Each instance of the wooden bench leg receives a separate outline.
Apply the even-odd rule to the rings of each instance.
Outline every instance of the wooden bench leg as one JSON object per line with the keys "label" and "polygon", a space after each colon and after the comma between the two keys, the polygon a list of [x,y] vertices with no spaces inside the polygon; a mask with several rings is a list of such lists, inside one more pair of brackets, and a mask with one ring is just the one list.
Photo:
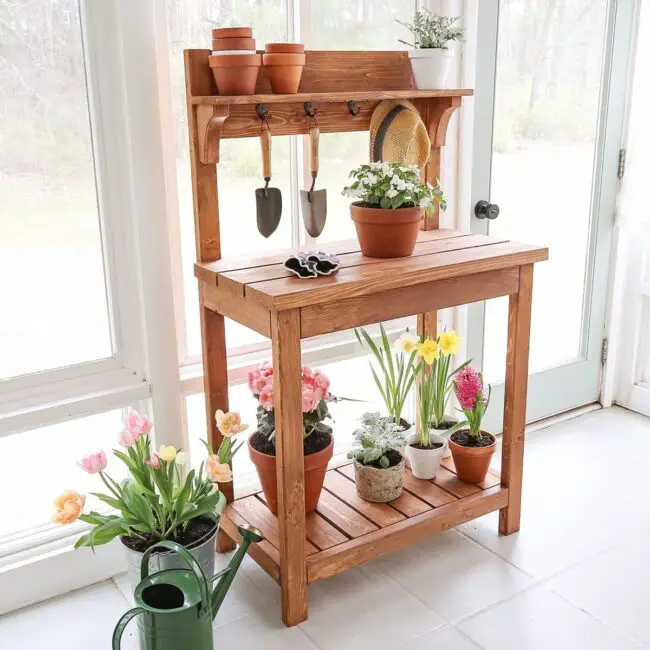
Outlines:
{"label": "wooden bench leg", "polygon": [[280,574],[283,622],[288,626],[293,626],[307,619],[307,579],[305,545],[306,534],[304,488],[304,458],[301,389],[300,319],[298,309],[271,313],[271,324],[273,353],[277,472],[278,486],[278,517],[280,550]]}
{"label": "wooden bench leg", "polygon": [[508,489],[508,505],[500,510],[499,525],[499,532],[505,536],[518,531],[520,527],[522,483],[528,373],[528,362],[532,297],[533,264],[520,267],[518,293],[510,296],[509,301],[507,359],[506,368],[504,418],[502,448],[501,484]]}

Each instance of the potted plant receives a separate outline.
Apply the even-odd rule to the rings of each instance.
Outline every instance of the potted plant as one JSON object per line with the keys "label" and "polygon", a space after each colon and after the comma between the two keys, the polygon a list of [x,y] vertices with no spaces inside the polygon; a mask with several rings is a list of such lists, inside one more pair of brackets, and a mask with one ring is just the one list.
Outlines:
{"label": "potted plant", "polygon": [[419,337],[412,334],[407,330],[398,338],[395,344],[395,354],[391,349],[391,345],[384,327],[380,322],[380,331],[381,341],[379,347],[375,344],[372,338],[364,328],[355,328],[355,334],[360,344],[369,348],[374,357],[377,364],[377,369],[370,362],[370,367],[373,378],[386,407],[389,416],[383,416],[397,426],[403,432],[406,440],[414,426],[403,417],[404,407],[415,378],[415,361]]}
{"label": "potted plant", "polygon": [[[329,392],[330,381],[322,371],[304,366],[301,375],[304,446],[305,508],[308,513],[316,509],[327,469],[327,465],[333,454],[333,439],[331,427],[324,422],[331,417],[328,408],[328,402],[335,399]],[[258,403],[257,412],[257,431],[250,436],[248,442],[249,454],[256,468],[268,507],[276,515],[278,510],[275,435],[275,421],[273,379],[273,367],[267,362],[248,374],[248,386]]]}
{"label": "potted plant", "polygon": [[409,461],[412,472],[415,477],[429,480],[436,476],[441,460],[445,455],[447,447],[447,437],[463,425],[452,418],[448,418],[445,413],[448,402],[453,386],[451,378],[470,362],[465,363],[450,371],[451,358],[458,350],[460,339],[453,329],[442,333],[437,339],[427,338],[416,344],[416,351],[420,361],[416,368],[418,400],[418,417],[419,433],[413,432],[407,436],[406,455]]}
{"label": "potted plant", "polygon": [[406,27],[411,33],[413,37],[413,43],[399,39],[400,42],[415,48],[409,51],[409,57],[417,89],[434,89],[445,88],[448,75],[453,55],[448,49],[448,45],[462,39],[464,30],[457,23],[460,17],[450,17],[423,10],[415,13],[412,24],[397,20],[398,23]]}
{"label": "potted plant", "polygon": [[407,165],[383,162],[370,162],[352,170],[349,176],[353,179],[352,183],[343,190],[344,195],[358,200],[351,204],[351,215],[355,225],[362,253],[370,257],[383,258],[394,258],[410,256],[415,246],[421,221],[425,212],[432,213],[437,203],[442,211],[447,207],[441,189],[421,181],[419,168],[415,165]]}
{"label": "potted plant", "polygon": [[[127,466],[128,477],[119,483],[106,473],[107,455],[102,450],[82,458],[78,465],[87,473],[99,475],[108,492],[92,494],[114,511],[109,513],[93,511],[83,514],[86,496],[70,490],[56,498],[53,522],[60,524],[70,524],[78,519],[92,525],[92,529],[77,540],[75,547],[93,547],[111,542],[117,536],[126,550],[131,584],[136,585],[140,579],[140,561],[144,552],[157,541],[168,540],[178,543],[192,552],[208,577],[214,575],[214,549],[221,511],[225,505],[224,495],[219,491],[217,483],[233,480],[229,464],[238,447],[233,449],[233,436],[246,428],[241,422],[238,414],[217,412],[217,423],[224,439],[217,454],[210,455],[197,471],[191,469],[184,478],[181,468],[187,461],[187,453],[170,446],[161,445],[157,452],[153,449],[150,434],[153,422],[136,411],[129,411],[123,417],[124,427],[118,438],[122,450],[114,450],[112,454]],[[154,555],[158,570],[183,566],[171,552]]]}
{"label": "potted plant", "polygon": [[357,445],[348,453],[348,457],[354,460],[356,490],[360,498],[372,502],[382,503],[395,500],[401,495],[403,487],[404,458],[401,452],[406,442],[403,431],[394,423],[377,413],[366,413],[361,417],[362,428],[353,432]]}
{"label": "potted plant", "polygon": [[467,420],[461,424],[470,428],[461,429],[450,435],[449,442],[458,477],[462,480],[471,483],[479,483],[484,480],[488,470],[491,458],[496,448],[496,440],[494,435],[481,430],[481,423],[490,401],[491,389],[489,385],[487,396],[485,395],[482,375],[472,367],[468,366],[458,372],[454,381],[454,389],[461,408]]}

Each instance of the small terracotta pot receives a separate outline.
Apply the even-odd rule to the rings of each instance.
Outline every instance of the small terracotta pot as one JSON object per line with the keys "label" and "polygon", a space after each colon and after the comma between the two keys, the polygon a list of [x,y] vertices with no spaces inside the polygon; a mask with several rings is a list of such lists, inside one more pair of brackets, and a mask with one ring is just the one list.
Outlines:
{"label": "small terracotta pot", "polygon": [[355,225],[362,253],[367,256],[378,258],[397,258],[410,256],[413,252],[417,239],[420,225],[424,212],[423,208],[418,207],[387,209],[368,207],[360,203],[351,203],[351,215]]}
{"label": "small terracotta pot", "polygon": [[458,478],[463,481],[474,484],[482,482],[485,478],[487,474],[492,456],[496,448],[496,439],[493,435],[486,432],[482,432],[483,435],[491,436],[492,444],[484,447],[466,447],[455,443],[451,436],[448,441],[451,451]]}
{"label": "small terracotta pot", "polygon": [[[317,507],[329,461],[333,455],[333,436],[328,446],[322,451],[304,456],[305,504],[305,512],[309,513],[314,511]],[[250,436],[248,442],[249,455],[256,468],[268,507],[276,516],[278,512],[277,481],[276,457],[259,452],[251,444]]]}
{"label": "small terracotta pot", "polygon": [[226,28],[218,28],[212,30],[212,39],[223,38],[252,38],[252,28],[248,27],[228,27]]}
{"label": "small terracotta pot", "polygon": [[255,39],[251,38],[214,38],[212,41],[212,50],[216,51],[227,50],[251,50],[255,51],[256,47]]}
{"label": "small terracotta pot", "polygon": [[276,94],[296,94],[298,91],[303,70],[303,65],[295,66],[280,65],[278,66],[265,66],[265,70],[269,79],[273,93]]}
{"label": "small terracotta pot", "polygon": [[304,44],[296,43],[267,43],[265,47],[266,53],[304,53]]}
{"label": "small terracotta pot", "polygon": [[282,66],[286,65],[293,66],[304,66],[305,64],[306,58],[304,54],[296,53],[266,53],[262,55],[263,57],[263,62],[264,66]]}
{"label": "small terracotta pot", "polygon": [[219,94],[224,95],[245,95],[254,93],[261,62],[261,54],[243,54],[239,55],[214,55],[207,57],[213,73]]}
{"label": "small terracotta pot", "polygon": [[354,464],[356,489],[359,497],[366,501],[377,503],[384,503],[392,501],[398,498],[402,494],[403,488],[403,480],[405,465],[403,457],[402,460],[395,466],[384,469],[364,465],[355,460]]}

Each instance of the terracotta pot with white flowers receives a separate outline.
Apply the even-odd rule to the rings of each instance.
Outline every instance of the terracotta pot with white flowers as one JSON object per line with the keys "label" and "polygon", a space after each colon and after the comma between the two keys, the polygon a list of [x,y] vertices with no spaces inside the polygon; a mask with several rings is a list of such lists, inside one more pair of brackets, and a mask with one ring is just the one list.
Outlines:
{"label": "terracotta pot with white flowers", "polygon": [[[234,436],[245,429],[238,414],[217,412],[217,424],[224,437],[218,452],[214,453],[207,444],[209,456],[197,469],[184,473],[183,468],[188,459],[186,453],[173,446],[161,445],[157,451],[153,450],[150,434],[153,424],[151,420],[134,410],[123,415],[123,429],[117,438],[122,449],[113,450],[113,455],[127,467],[128,477],[118,482],[105,472],[109,460],[103,450],[81,458],[79,465],[86,473],[98,475],[107,489],[106,493],[96,492],[91,494],[100,502],[100,509],[83,513],[87,497],[69,489],[55,499],[54,523],[69,524],[79,520],[91,525],[91,529],[77,540],[74,548],[102,546],[118,536],[126,552],[130,582],[134,588],[140,580],[140,561],[144,552],[155,543],[164,540],[176,542],[190,551],[195,557],[208,577],[214,576],[214,546],[225,498],[217,484],[233,480],[229,464],[238,447],[234,445]],[[151,562],[152,569],[184,568],[184,562],[171,552],[154,553]]]}
{"label": "terracotta pot with white flowers", "polygon": [[413,42],[408,42],[399,38],[399,42],[414,48],[408,52],[417,89],[443,89],[447,87],[447,81],[452,62],[455,54],[449,50],[449,46],[463,38],[464,29],[456,24],[460,17],[450,17],[423,10],[415,13],[412,24],[396,20],[411,32]]}
{"label": "terracotta pot with white flowers", "polygon": [[407,165],[383,162],[372,162],[362,165],[350,173],[353,182],[342,191],[344,195],[358,200],[351,204],[351,215],[355,225],[362,253],[367,256],[378,258],[395,258],[411,256],[416,243],[420,225],[425,213],[432,214],[437,205],[442,211],[447,207],[441,189],[421,180],[419,168],[415,165]]}

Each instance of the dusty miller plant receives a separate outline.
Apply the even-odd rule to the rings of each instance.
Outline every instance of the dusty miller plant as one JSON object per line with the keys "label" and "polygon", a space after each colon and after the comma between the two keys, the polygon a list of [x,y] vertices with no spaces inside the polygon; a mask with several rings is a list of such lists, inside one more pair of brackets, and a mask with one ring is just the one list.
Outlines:
{"label": "dusty miller plant", "polygon": [[462,39],[464,31],[462,27],[455,24],[460,18],[446,16],[423,10],[416,12],[412,23],[395,20],[400,24],[405,27],[412,33],[414,42],[412,43],[399,39],[399,42],[418,49],[447,49],[447,44]]}
{"label": "dusty miller plant", "polygon": [[391,450],[400,453],[400,449],[406,445],[406,438],[400,426],[391,421],[381,417],[379,413],[366,413],[361,417],[362,428],[352,432],[356,442],[355,447],[348,452],[348,457],[355,460],[364,465],[371,465],[377,463],[383,468],[390,468],[390,460],[388,454]]}

